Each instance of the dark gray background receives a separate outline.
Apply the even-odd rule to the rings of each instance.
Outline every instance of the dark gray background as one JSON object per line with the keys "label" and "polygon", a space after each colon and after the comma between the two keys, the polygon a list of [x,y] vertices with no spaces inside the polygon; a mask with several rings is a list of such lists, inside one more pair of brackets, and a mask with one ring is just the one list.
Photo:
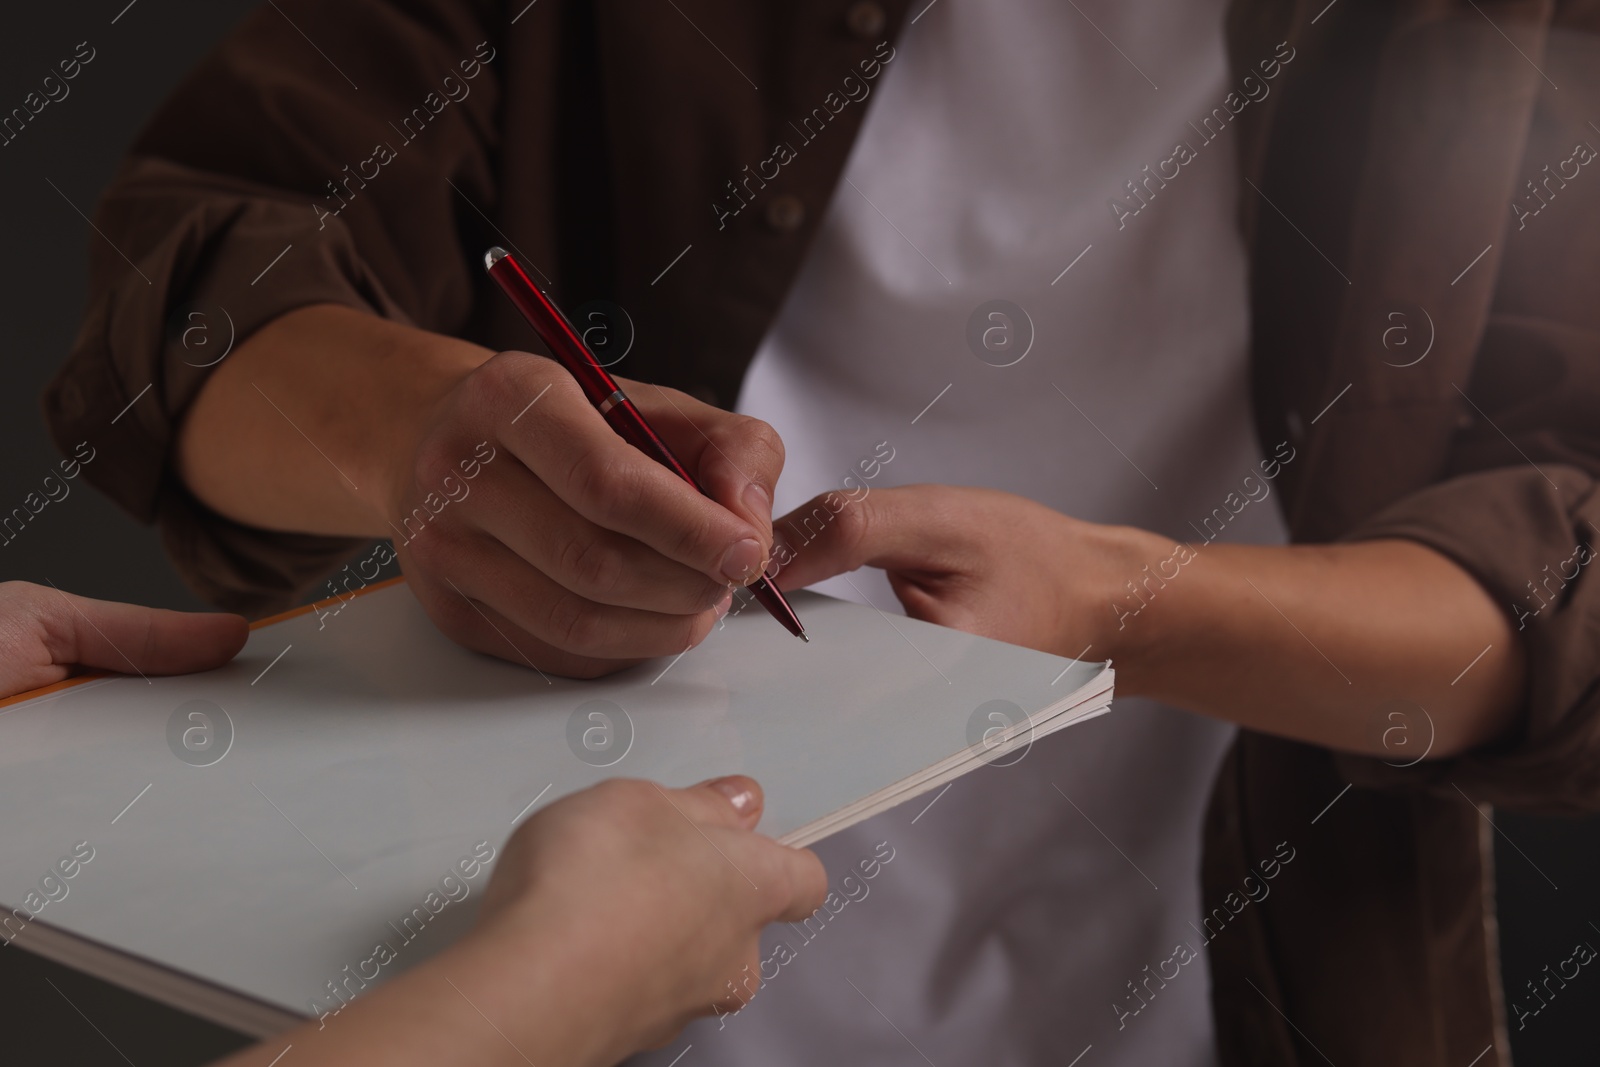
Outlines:
{"label": "dark gray background", "polygon": [[[112,174],[120,154],[140,124],[191,64],[252,5],[244,0],[207,0],[203,3],[145,0],[98,0],[85,4],[32,5],[6,11],[0,42],[0,113],[8,112],[84,39],[99,52],[63,101],[49,105],[14,143],[0,149],[0,280],[0,340],[5,346],[0,436],[0,499],[8,507],[36,488],[58,459],[37,411],[39,391],[71,345],[84,306],[86,245],[100,239],[49,182],[87,214]],[[240,1037],[9,948],[0,950],[0,1001],[7,1024],[0,1032],[0,1062],[16,1065],[71,1063],[81,1067],[203,1063],[244,1042]],[[1576,941],[1600,942],[1600,820],[1544,820],[1498,812],[1498,876],[1503,962],[1509,997],[1570,953]],[[49,505],[14,542],[0,548],[0,578],[46,582],[87,595],[179,608],[201,607],[169,569],[153,531],[134,523],[80,480],[67,500]],[[1584,1020],[1600,1003],[1600,978],[1588,967],[1523,1032],[1511,1024],[1516,1057],[1522,1066],[1595,1061],[1594,1039]],[[26,813],[2,812],[0,819],[26,818]]]}

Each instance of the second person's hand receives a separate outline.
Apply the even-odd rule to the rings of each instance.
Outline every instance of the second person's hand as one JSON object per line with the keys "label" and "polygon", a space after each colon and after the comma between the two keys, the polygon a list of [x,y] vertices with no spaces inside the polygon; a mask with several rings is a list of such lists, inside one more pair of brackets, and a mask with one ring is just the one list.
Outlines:
{"label": "second person's hand", "polygon": [[636,780],[612,779],[554,802],[519,825],[499,856],[476,923],[463,939],[342,1009],[229,1059],[223,1067],[272,1067],[289,1044],[298,1062],[311,1066],[380,1063],[396,1067],[428,1064],[609,1066],[644,1048],[662,1045],[696,1017],[739,1010],[760,988],[759,937],[768,923],[801,920],[823,905],[827,875],[813,852],[786,847],[754,831],[763,805],[761,789],[749,778],[734,775],[678,790]]}
{"label": "second person's hand", "polygon": [[556,802],[518,829],[498,861],[472,941],[487,941],[486,955],[514,974],[519,964],[503,951],[509,942],[545,955],[540,969],[577,1016],[593,1022],[585,1029],[607,1062],[668,1041],[697,1016],[739,1010],[761,985],[759,935],[768,923],[801,920],[821,906],[828,885],[823,867],[812,850],[788,848],[754,831],[765,803],[757,782],[737,774],[677,790],[638,780],[612,779]]}

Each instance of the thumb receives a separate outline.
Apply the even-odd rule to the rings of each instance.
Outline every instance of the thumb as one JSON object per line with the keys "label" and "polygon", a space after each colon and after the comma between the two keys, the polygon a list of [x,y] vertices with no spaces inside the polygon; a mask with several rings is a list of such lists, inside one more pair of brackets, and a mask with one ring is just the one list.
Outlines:
{"label": "thumb", "polygon": [[179,612],[81,597],[56,590],[36,598],[38,620],[47,646],[55,663],[150,675],[186,673],[214,668],[229,662],[244,645],[249,629],[244,619],[232,614]]}
{"label": "thumb", "polygon": [[840,492],[824,493],[775,521],[774,561],[784,589],[801,588],[866,565],[896,571],[948,572],[956,562],[958,491],[939,486],[917,485],[877,489],[855,500]]}
{"label": "thumb", "polygon": [[764,805],[763,791],[755,780],[743,775],[732,775],[712,779],[684,789],[661,789],[662,794],[680,813],[696,824],[748,830],[754,828],[760,819]]}

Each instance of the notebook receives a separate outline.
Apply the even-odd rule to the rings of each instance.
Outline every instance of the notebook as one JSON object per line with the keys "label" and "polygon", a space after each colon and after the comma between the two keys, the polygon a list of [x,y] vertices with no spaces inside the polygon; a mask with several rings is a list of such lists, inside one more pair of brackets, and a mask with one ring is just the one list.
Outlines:
{"label": "notebook", "polygon": [[697,648],[595,681],[569,681],[461,649],[434,628],[402,581],[338,602],[325,603],[255,628],[236,661],[214,672],[171,678],[116,676],[67,683],[0,707],[0,938],[241,1031],[263,1037],[328,1009],[331,985],[387,943],[395,956],[374,985],[439,951],[469,927],[497,853],[517,823],[560,797],[612,776],[641,777],[678,787],[730,772],[753,775],[765,787],[764,833],[803,846],[989,763],[1012,760],[1045,735],[1109,710],[1114,678],[1109,665],[1068,660],[803,591],[790,597],[811,638],[804,644],[756,608],[732,615]]}

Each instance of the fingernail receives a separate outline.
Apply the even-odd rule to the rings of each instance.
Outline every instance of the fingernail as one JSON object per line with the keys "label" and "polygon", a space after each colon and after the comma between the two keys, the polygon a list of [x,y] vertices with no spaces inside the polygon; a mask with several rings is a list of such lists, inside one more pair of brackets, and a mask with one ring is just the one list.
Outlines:
{"label": "fingernail", "polygon": [[730,587],[714,607],[715,616],[719,619],[723,618],[730,610],[733,598],[733,593]]}
{"label": "fingernail", "polygon": [[752,513],[760,517],[762,521],[770,524],[772,513],[773,499],[764,487],[756,483],[751,483],[745,490],[743,494],[743,502]]}
{"label": "fingernail", "polygon": [[738,542],[728,549],[721,562],[721,573],[727,580],[742,586],[755,578],[764,562],[761,547],[758,541],[746,538]]}
{"label": "fingernail", "polygon": [[754,808],[756,803],[756,794],[738,778],[721,778],[705,783],[726,797],[739,815],[749,814]]}

